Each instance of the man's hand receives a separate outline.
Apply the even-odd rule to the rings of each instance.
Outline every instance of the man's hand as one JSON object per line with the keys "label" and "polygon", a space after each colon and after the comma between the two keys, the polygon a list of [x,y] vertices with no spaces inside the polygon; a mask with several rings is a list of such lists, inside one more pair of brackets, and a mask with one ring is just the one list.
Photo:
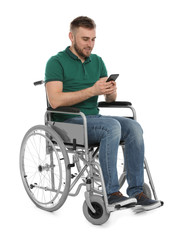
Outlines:
{"label": "man's hand", "polygon": [[115,94],[116,92],[116,82],[114,81],[106,82],[107,78],[108,77],[103,77],[105,78],[100,78],[93,86],[94,94],[97,95],[108,95]]}
{"label": "man's hand", "polygon": [[117,95],[117,91],[115,90],[117,90],[116,83],[115,81],[111,81],[112,87],[111,88],[113,89],[112,93],[108,94],[105,95],[105,98],[106,102],[112,102],[116,100]]}

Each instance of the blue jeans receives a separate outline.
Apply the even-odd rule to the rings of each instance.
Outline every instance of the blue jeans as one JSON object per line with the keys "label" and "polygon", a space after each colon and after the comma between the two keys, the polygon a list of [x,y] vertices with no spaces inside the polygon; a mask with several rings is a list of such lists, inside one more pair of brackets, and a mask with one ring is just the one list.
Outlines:
{"label": "blue jeans", "polygon": [[[126,178],[128,183],[127,194],[130,196],[134,196],[139,193],[143,191],[144,173],[143,167],[144,159],[144,149],[143,132],[141,127],[137,121],[123,117],[111,116],[94,115],[86,116],[87,120],[88,138],[89,145],[98,143],[100,144],[99,153],[99,159],[102,170],[106,188],[107,194],[119,191],[119,185],[117,173],[117,157],[118,149],[120,141],[124,141],[125,145],[125,166],[127,174]],[[84,122],[80,116],[66,120],[65,122],[72,123],[81,124]]]}

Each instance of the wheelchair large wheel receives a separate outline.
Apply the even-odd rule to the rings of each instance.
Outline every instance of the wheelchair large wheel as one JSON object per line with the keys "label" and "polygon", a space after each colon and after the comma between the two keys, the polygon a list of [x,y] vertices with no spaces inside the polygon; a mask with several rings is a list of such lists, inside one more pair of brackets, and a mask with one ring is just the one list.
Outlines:
{"label": "wheelchair large wheel", "polygon": [[58,134],[54,130],[47,126],[42,125],[38,125],[33,127],[26,133],[22,142],[20,153],[20,171],[22,180],[26,191],[29,196],[36,206],[44,210],[50,211],[54,211],[60,208],[64,203],[68,195],[69,190],[70,186],[70,168],[68,168],[69,161],[67,152],[64,145],[62,140]]}
{"label": "wheelchair large wheel", "polygon": [[84,215],[88,221],[95,225],[101,225],[103,224],[109,219],[110,213],[107,212],[106,209],[104,201],[102,197],[101,196],[93,195],[90,200],[93,207],[96,211],[95,213],[92,212],[88,206],[85,200],[83,206],[83,211]]}

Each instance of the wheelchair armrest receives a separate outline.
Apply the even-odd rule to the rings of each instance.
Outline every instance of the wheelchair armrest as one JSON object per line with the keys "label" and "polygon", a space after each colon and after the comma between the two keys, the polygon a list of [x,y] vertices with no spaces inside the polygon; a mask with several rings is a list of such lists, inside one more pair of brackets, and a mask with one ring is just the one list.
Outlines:
{"label": "wheelchair armrest", "polygon": [[98,107],[105,107],[109,108],[107,107],[114,108],[112,107],[116,108],[121,107],[119,108],[124,107],[128,107],[132,105],[132,103],[131,102],[123,101],[108,102],[102,101],[104,102],[99,102],[98,105]]}
{"label": "wheelchair armrest", "polygon": [[80,110],[77,108],[64,106],[63,107],[59,107],[55,109],[54,109],[50,107],[47,108],[48,111],[59,112],[74,113],[80,113]]}
{"label": "wheelchair armrest", "polygon": [[131,109],[133,116],[134,117],[129,117],[135,120],[137,119],[136,112],[134,108],[133,109],[132,104],[131,102],[123,101],[107,102],[106,102],[102,101],[104,102],[99,102],[98,105],[99,109],[100,107],[103,108],[127,108]]}

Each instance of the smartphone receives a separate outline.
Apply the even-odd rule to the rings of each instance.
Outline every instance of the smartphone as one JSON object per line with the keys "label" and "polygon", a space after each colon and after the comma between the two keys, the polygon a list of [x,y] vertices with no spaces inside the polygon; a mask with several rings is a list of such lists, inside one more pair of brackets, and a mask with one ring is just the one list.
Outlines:
{"label": "smartphone", "polygon": [[119,74],[111,74],[106,81],[106,82],[113,81],[114,81],[118,78]]}

